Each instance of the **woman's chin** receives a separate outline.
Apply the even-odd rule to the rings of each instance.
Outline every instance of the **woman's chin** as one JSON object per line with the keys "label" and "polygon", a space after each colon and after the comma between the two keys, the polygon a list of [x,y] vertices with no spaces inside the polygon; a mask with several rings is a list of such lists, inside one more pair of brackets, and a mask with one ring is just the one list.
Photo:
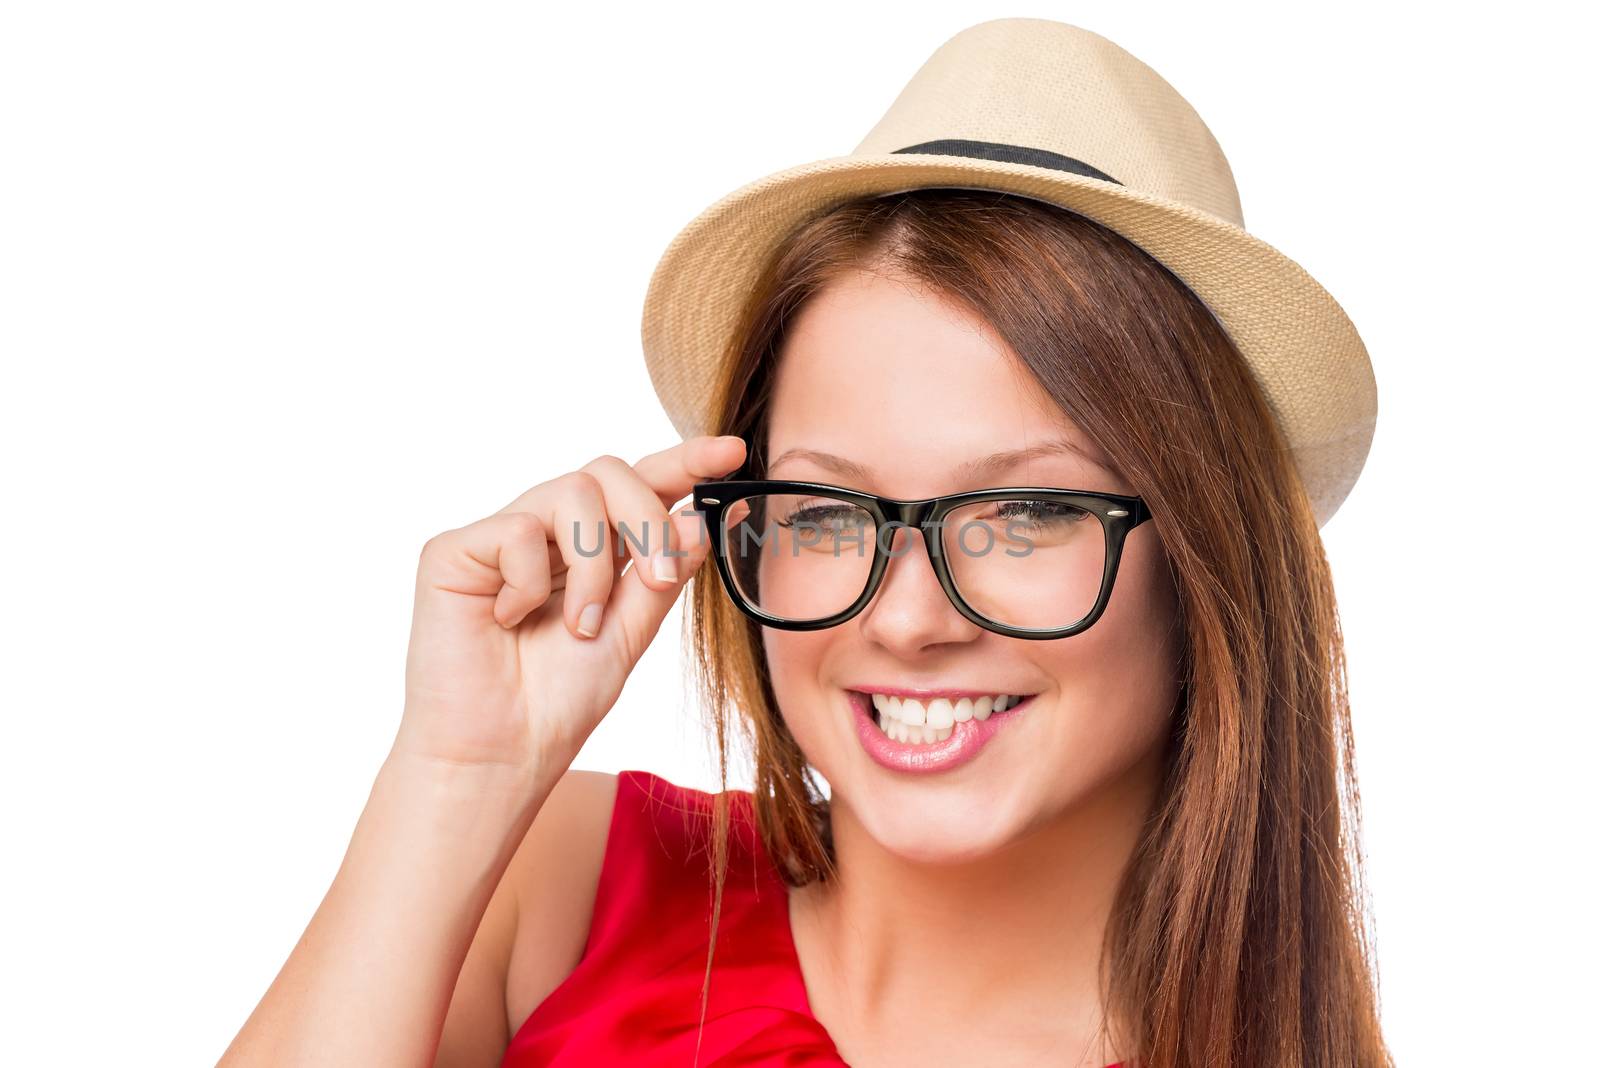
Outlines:
{"label": "woman's chin", "polygon": [[969,825],[944,821],[921,821],[898,814],[877,813],[863,820],[864,829],[884,850],[908,862],[935,865],[952,865],[976,861],[1002,850],[1006,839],[991,820]]}

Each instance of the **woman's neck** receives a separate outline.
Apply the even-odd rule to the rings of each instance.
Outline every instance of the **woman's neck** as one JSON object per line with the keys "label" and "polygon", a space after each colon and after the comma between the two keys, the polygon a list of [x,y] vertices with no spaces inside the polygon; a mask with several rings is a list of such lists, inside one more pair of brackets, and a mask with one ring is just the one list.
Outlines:
{"label": "woman's neck", "polygon": [[[940,1063],[951,1062],[952,1031],[970,1036],[995,1064],[996,1041],[1038,1052],[1048,1049],[1050,1062],[1101,1065],[1111,1062],[1110,1047],[1096,1037],[1102,1018],[1098,971],[1102,942],[1118,886],[1159,787],[1160,753],[1155,751],[1116,782],[993,854],[960,864],[924,864],[891,854],[872,839],[849,806],[836,798],[833,832],[839,878],[831,884],[813,884],[791,893],[791,922],[814,1013],[836,1039],[848,1033],[864,1063],[892,1063],[921,1041]],[[864,1048],[881,1044],[892,1058]]]}

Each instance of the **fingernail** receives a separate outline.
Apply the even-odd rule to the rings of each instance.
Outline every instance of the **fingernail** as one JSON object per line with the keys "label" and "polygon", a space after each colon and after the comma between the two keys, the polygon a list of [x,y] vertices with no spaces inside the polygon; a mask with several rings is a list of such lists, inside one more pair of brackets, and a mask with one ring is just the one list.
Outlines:
{"label": "fingernail", "polygon": [[677,578],[677,566],[674,558],[663,556],[655,558],[653,567],[656,580],[664,582],[675,582]]}
{"label": "fingernail", "polygon": [[595,602],[587,605],[581,612],[578,623],[578,632],[586,637],[593,637],[597,635],[599,628],[602,611],[602,604]]}

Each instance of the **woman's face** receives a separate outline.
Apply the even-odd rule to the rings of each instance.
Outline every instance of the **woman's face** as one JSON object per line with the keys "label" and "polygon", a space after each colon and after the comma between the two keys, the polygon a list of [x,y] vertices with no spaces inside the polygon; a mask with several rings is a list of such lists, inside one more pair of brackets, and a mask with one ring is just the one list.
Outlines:
{"label": "woman's face", "polygon": [[[1110,602],[1100,620],[1079,635],[1047,642],[1008,638],[976,626],[953,607],[931,569],[918,532],[899,530],[880,592],[862,612],[843,625],[810,633],[763,628],[765,650],[782,715],[809,760],[829,783],[836,809],[845,808],[880,845],[911,860],[956,861],[988,854],[1149,770],[1159,753],[1178,694],[1176,604],[1154,525],[1147,521],[1128,534]],[[770,414],[768,477],[832,483],[897,498],[921,498],[992,486],[1031,485],[1131,493],[1095,444],[1065,417],[986,325],[957,304],[896,275],[855,270],[816,294],[790,326],[777,372]],[[932,773],[890,769],[870,757],[857,733],[851,689],[953,689],[1032,696],[969,762]],[[1077,448],[1037,455],[974,479],[960,475],[963,465],[997,454],[1064,440]]]}

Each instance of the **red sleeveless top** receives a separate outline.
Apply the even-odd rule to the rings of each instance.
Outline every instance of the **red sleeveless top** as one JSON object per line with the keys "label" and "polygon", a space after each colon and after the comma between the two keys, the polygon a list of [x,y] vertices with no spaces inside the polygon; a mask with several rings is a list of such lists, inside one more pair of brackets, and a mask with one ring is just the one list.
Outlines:
{"label": "red sleeveless top", "polygon": [[698,813],[709,813],[713,794],[674,784],[647,771],[620,771],[586,950],[576,968],[525,1020],[508,1046],[501,1068],[632,1066],[747,1068],[848,1068],[825,1029],[811,1014],[788,917],[788,888],[760,842],[749,791],[729,791],[729,858],[703,1031],[700,1027],[712,897],[709,823]]}

